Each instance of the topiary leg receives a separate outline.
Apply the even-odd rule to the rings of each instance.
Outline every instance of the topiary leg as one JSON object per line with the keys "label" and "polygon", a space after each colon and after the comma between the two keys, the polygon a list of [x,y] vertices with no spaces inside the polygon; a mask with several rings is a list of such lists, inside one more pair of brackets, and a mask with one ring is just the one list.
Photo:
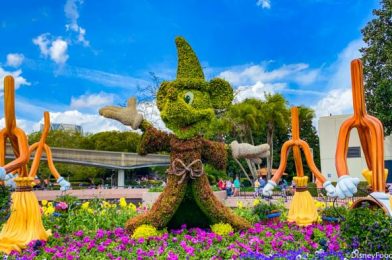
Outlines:
{"label": "topiary leg", "polygon": [[211,223],[213,224],[221,222],[231,224],[236,230],[246,229],[251,227],[250,223],[244,219],[236,215],[228,208],[223,205],[214,195],[209,183],[206,174],[202,175],[202,176],[191,181],[192,189],[195,201],[203,212],[209,218]]}
{"label": "topiary leg", "polygon": [[149,211],[144,214],[139,215],[127,221],[126,225],[126,229],[131,232],[132,232],[139,226],[143,224],[150,224],[158,229],[166,227],[169,222],[177,210],[184,197],[188,183],[188,177],[180,184],[177,183],[181,178],[174,175],[168,175],[168,181],[167,185],[162,193]]}

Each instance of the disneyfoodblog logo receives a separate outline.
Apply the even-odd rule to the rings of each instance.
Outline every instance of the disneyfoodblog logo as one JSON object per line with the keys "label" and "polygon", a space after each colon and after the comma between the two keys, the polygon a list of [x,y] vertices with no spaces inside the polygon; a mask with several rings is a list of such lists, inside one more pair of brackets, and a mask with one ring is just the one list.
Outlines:
{"label": "disneyfoodblog logo", "polygon": [[362,253],[358,251],[360,250],[354,250],[351,254],[351,259],[392,259],[392,252],[390,253],[378,253],[378,252],[370,254],[366,253]]}

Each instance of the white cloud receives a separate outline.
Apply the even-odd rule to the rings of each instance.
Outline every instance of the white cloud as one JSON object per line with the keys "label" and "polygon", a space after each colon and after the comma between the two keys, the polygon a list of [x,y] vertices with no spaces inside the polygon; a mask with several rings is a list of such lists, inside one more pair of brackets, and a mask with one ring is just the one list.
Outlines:
{"label": "white cloud", "polygon": [[270,0],[258,0],[256,4],[258,6],[262,7],[264,9],[270,9],[271,7],[271,5]]}
{"label": "white cloud", "polygon": [[137,106],[138,111],[142,113],[145,119],[149,121],[151,123],[158,129],[168,132],[170,132],[170,131],[165,125],[160,116],[160,112],[158,108],[157,107],[155,100],[152,102],[147,102],[139,103]]}
{"label": "white cloud", "polygon": [[[58,112],[50,112],[51,123],[57,123],[74,124],[82,126],[84,133],[95,133],[105,131],[113,131],[111,130],[121,131],[130,130],[130,128],[123,125],[115,120],[107,119],[97,114],[83,113],[77,110],[68,110],[70,111]],[[42,118],[35,126],[35,130],[40,124],[44,123]]]}
{"label": "white cloud", "polygon": [[68,22],[65,26],[67,31],[72,31],[77,33],[78,34],[77,41],[81,43],[85,46],[89,46],[89,42],[85,38],[86,30],[80,26],[78,24],[79,13],[78,10],[78,4],[82,4],[84,2],[81,0],[67,0],[65,5],[64,8],[65,15],[68,20]]}
{"label": "white cloud", "polygon": [[308,64],[302,63],[284,65],[272,70],[267,69],[270,62],[264,62],[263,64],[257,65],[248,65],[236,66],[219,73],[218,77],[224,78],[232,84],[236,89],[237,94],[234,102],[239,102],[247,98],[253,98],[264,99],[264,93],[288,93],[312,95],[320,95],[321,93],[317,91],[289,88],[289,83],[292,82],[302,86],[313,84],[320,79],[320,73],[321,69],[311,69]]}
{"label": "white cloud", "polygon": [[7,60],[6,62],[7,66],[14,67],[18,67],[22,64],[24,59],[24,55],[23,54],[15,53],[9,53],[7,56]]}
{"label": "white cloud", "polygon": [[320,75],[321,69],[315,69],[296,75],[294,80],[299,84],[302,85],[309,85],[313,83],[318,79]]}
{"label": "white cloud", "polygon": [[111,104],[113,104],[115,95],[102,92],[94,94],[88,94],[82,95],[78,97],[72,97],[71,100],[71,105],[70,105],[72,109],[85,109],[97,111],[100,107]]}
{"label": "white cloud", "polygon": [[125,75],[110,73],[102,71],[89,69],[85,68],[76,67],[76,68],[69,67],[61,72],[65,74],[65,75],[78,77],[101,85],[113,87],[119,87],[129,89],[135,89],[139,86],[144,86],[150,83],[145,80]]}
{"label": "white cloud", "polygon": [[301,83],[305,82],[309,84],[313,83],[317,78],[318,70],[309,70],[309,64],[300,63],[296,64],[283,65],[279,68],[268,71],[266,64],[260,65],[245,65],[231,68],[220,73],[218,76],[227,80],[234,85],[245,85],[254,84],[259,81],[262,82],[275,82],[281,80],[296,81],[298,78]]}
{"label": "white cloud", "polygon": [[[35,131],[40,130],[38,129],[34,130],[34,128],[35,122],[28,120],[20,119],[16,119],[16,123],[19,128],[20,128],[28,134]],[[0,119],[0,128],[4,128],[5,126],[5,119],[4,117]]]}
{"label": "white cloud", "polygon": [[68,43],[60,37],[58,37],[54,40],[50,40],[50,34],[48,33],[44,33],[33,39],[33,43],[39,47],[41,53],[44,57],[48,57],[56,63],[60,65],[64,64],[68,60],[69,56],[67,53],[68,47]]}
{"label": "white cloud", "polygon": [[265,95],[264,94],[265,92],[270,93],[274,93],[279,92],[286,88],[286,84],[282,83],[264,83],[260,81],[257,81],[254,85],[248,86],[239,86],[236,90],[235,100],[234,101],[235,103],[240,102],[248,98],[255,98],[263,100],[265,99]]}
{"label": "white cloud", "polygon": [[67,60],[69,57],[67,54],[67,50],[68,46],[67,42],[59,38],[52,42],[52,46],[50,48],[50,58],[58,64],[64,64]]}
{"label": "white cloud", "polygon": [[332,89],[313,107],[316,113],[316,117],[325,116],[332,114],[333,115],[338,115],[350,112],[352,109],[352,96],[351,89],[347,88],[342,88],[338,89]]}
{"label": "white cloud", "polygon": [[21,69],[14,71],[7,71],[0,67],[0,96],[4,95],[3,94],[4,84],[4,77],[8,75],[10,75],[14,77],[15,83],[15,89],[17,89],[21,86],[24,85],[28,86],[32,84],[23,77],[21,76],[22,72],[22,70]]}
{"label": "white cloud", "polygon": [[323,98],[318,101],[313,107],[316,113],[316,117],[325,116],[332,114],[332,115],[352,113],[352,102],[351,79],[350,65],[352,60],[361,57],[359,49],[365,45],[362,40],[354,40],[348,44],[346,48],[339,54],[336,62],[332,64],[330,69],[331,73],[330,79],[327,84],[327,88],[328,90]]}

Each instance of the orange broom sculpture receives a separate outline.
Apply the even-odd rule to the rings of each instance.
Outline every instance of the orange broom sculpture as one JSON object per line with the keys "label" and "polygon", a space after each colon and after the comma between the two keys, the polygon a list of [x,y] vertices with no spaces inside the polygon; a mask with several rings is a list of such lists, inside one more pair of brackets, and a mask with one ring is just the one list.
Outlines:
{"label": "orange broom sculpture", "polygon": [[[14,92],[14,80],[10,75],[4,78],[4,86],[5,128],[0,131],[0,165],[5,165],[6,143],[6,139],[8,138],[13,149],[16,159],[5,166],[0,167],[0,180],[4,181],[6,185],[17,187],[12,195],[11,215],[4,226],[0,234],[0,251],[4,252],[7,254],[14,250],[19,251],[25,247],[31,240],[46,240],[51,232],[45,230],[42,223],[41,214],[36,196],[32,190],[32,183],[37,171],[42,153],[44,149],[47,154],[49,167],[63,190],[68,189],[70,186],[58,173],[53,164],[49,147],[44,143],[50,127],[49,116],[48,112],[44,113],[45,123],[43,133],[40,141],[32,145],[29,150],[27,137],[23,131],[16,126]],[[27,173],[27,163],[33,150],[37,149],[31,170]]]}
{"label": "orange broom sculpture", "polygon": [[296,185],[296,191],[290,206],[288,214],[288,222],[296,222],[297,225],[302,226],[310,225],[316,221],[318,217],[317,210],[313,199],[307,188],[308,181],[308,177],[304,175],[300,148],[302,148],[307,163],[311,171],[326,190],[329,196],[334,196],[335,192],[335,188],[329,180],[328,182],[317,168],[313,160],[308,143],[300,139],[299,128],[298,107],[291,107],[292,133],[292,139],[284,143],[281,152],[281,156],[280,165],[274,176],[263,189],[263,195],[267,196],[271,196],[274,188],[283,174],[287,165],[287,159],[290,147],[293,151],[293,152],[297,176],[293,178]]}
{"label": "orange broom sculpture", "polygon": [[353,127],[357,128],[361,144],[365,157],[368,169],[365,169],[362,173],[372,188],[373,192],[368,200],[371,200],[380,206],[392,216],[392,198],[385,193],[387,176],[388,172],[384,167],[384,142],[383,125],[377,118],[367,114],[364,95],[363,74],[362,62],[358,59],[354,59],[351,63],[352,91],[353,95],[353,104],[354,114],[341,125],[339,132],[338,140],[335,159],[336,161],[336,168],[339,179],[336,189],[336,193],[339,198],[352,197],[357,191],[356,187],[359,183],[359,179],[350,177],[347,165],[347,155],[350,132]]}

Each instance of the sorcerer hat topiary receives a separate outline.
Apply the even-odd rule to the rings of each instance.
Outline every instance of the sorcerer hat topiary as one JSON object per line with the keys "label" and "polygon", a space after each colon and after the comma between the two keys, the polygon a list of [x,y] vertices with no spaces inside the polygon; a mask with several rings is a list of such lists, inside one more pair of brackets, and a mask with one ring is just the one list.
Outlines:
{"label": "sorcerer hat topiary", "polygon": [[204,80],[204,74],[199,61],[196,55],[191,47],[186,40],[182,37],[176,37],[175,41],[176,43],[178,58],[177,79],[200,79]]}

